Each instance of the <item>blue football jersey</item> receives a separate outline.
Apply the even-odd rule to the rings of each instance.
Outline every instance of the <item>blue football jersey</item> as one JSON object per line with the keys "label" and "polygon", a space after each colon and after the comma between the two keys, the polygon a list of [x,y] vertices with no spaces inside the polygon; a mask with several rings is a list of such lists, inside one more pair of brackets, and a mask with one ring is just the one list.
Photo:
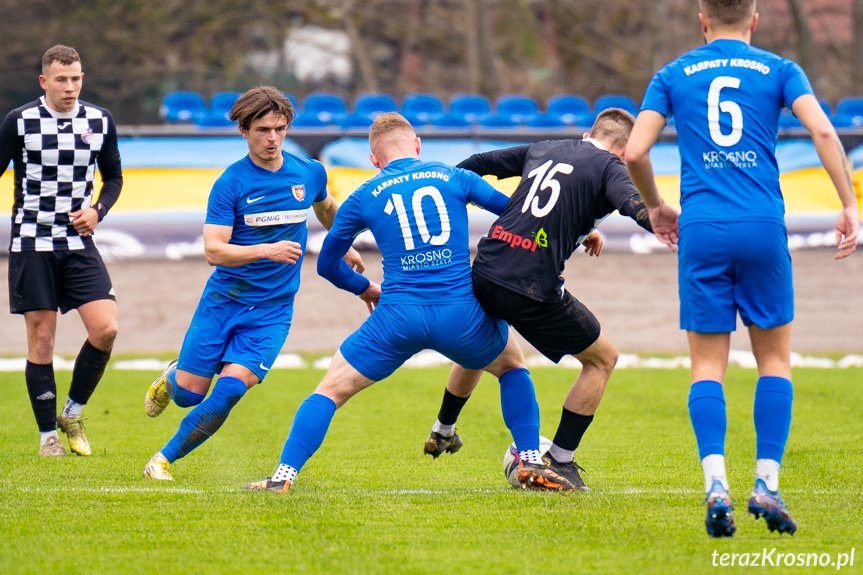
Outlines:
{"label": "blue football jersey", "polygon": [[808,77],[796,63],[738,40],[719,39],[685,54],[658,71],[648,86],[641,109],[674,116],[681,159],[681,227],[691,222],[756,221],[784,222],[784,203],[779,184],[779,174],[775,153],[779,115],[783,106],[790,107],[799,96],[813,93]]}
{"label": "blue football jersey", "polygon": [[[272,172],[255,165],[248,156],[228,167],[215,182],[208,200],[206,223],[233,227],[230,244],[251,245],[289,240],[299,243],[305,254],[307,235],[306,220],[314,203],[325,200],[327,195],[325,168],[317,161],[283,152],[284,164],[278,171]],[[294,264],[261,260],[237,267],[217,266],[207,283],[208,288],[242,303],[257,306],[272,306],[290,303],[299,287],[302,257]]]}
{"label": "blue football jersey", "polygon": [[475,203],[483,207],[498,192],[476,174],[438,162],[425,162],[411,158],[392,161],[376,176],[365,183],[346,199],[340,207],[329,233],[340,239],[351,239],[366,228],[372,232],[382,254],[384,280],[382,287],[381,303],[429,305],[473,301],[470,267],[467,203]]}

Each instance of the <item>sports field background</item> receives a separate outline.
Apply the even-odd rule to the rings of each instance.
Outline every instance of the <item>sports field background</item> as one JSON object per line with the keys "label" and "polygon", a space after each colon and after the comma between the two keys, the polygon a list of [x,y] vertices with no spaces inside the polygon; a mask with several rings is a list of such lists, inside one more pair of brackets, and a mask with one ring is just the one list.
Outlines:
{"label": "sports field background", "polygon": [[[601,408],[577,455],[593,492],[564,495],[511,489],[501,470],[502,455],[511,440],[501,419],[497,383],[486,376],[464,409],[458,428],[466,444],[459,453],[434,460],[422,454],[422,444],[435,417],[448,369],[404,369],[362,393],[337,412],[323,447],[306,465],[290,494],[242,491],[241,486],[272,473],[297,406],[324,374],[320,369],[273,370],[265,384],[248,392],[220,432],[195,452],[172,465],[175,482],[158,483],[139,477],[146,460],[172,435],[185,411],[172,406],[157,420],[143,414],[143,393],[157,372],[109,370],[84,413],[93,451],[92,457],[40,458],[20,373],[0,373],[0,387],[11,391],[0,404],[0,509],[0,572],[5,574],[222,573],[403,573],[428,574],[715,573],[712,553],[828,553],[833,559],[856,548],[856,565],[841,572],[859,571],[863,541],[858,509],[863,492],[859,478],[863,369],[796,369],[794,421],[782,472],[782,494],[801,526],[794,537],[774,535],[744,512],[753,479],[754,437],[751,414],[755,370],[731,368],[727,377],[729,475],[739,531],[733,539],[714,540],[705,535],[702,478],[686,409],[688,370],[622,369],[613,375]],[[575,369],[533,368],[544,436],[553,435]],[[764,569],[776,573],[836,573],[836,566]],[[60,391],[66,391],[70,371],[57,371]]]}

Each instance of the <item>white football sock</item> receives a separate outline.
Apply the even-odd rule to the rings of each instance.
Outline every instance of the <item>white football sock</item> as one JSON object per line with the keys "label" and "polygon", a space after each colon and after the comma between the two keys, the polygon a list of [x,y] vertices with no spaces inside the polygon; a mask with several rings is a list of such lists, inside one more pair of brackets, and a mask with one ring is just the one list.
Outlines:
{"label": "white football sock", "polygon": [[539,450],[525,450],[519,452],[519,458],[524,461],[529,463],[538,464],[543,464]]}
{"label": "white football sock", "polygon": [[712,484],[714,480],[719,480],[727,491],[729,487],[728,481],[726,476],[725,457],[719,454],[712,454],[702,458],[702,464],[704,472],[705,482],[705,491],[709,494]]}
{"label": "white football sock", "polygon": [[68,399],[67,402],[62,411],[62,415],[65,417],[76,418],[80,417],[82,412],[84,405],[76,402],[71,399]]}
{"label": "white football sock", "polygon": [[574,457],[574,450],[567,450],[560,447],[556,444],[552,444],[548,451],[548,453],[552,458],[558,462],[563,463],[567,463],[573,461]]}
{"label": "white football sock", "polygon": [[280,481],[287,481],[292,484],[298,474],[298,470],[292,467],[285,464],[280,464],[275,472],[271,478],[271,481],[275,482]]}
{"label": "white football sock", "polygon": [[50,431],[40,431],[40,447],[44,445],[51,436],[55,437],[59,440],[59,436],[57,430],[52,430]]}
{"label": "white football sock", "polygon": [[770,459],[756,459],[756,479],[762,479],[765,483],[767,488],[772,491],[778,491],[778,476],[780,467],[780,463],[778,461]]}
{"label": "white football sock", "polygon": [[437,433],[445,437],[452,437],[455,432],[455,424],[443,424],[437,419],[433,426],[432,431]]}

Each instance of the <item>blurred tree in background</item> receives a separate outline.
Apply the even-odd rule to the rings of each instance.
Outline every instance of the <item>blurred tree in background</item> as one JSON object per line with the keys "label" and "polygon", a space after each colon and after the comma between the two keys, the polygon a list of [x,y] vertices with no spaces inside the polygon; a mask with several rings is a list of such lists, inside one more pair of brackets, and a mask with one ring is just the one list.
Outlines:
{"label": "blurred tree in background", "polygon": [[[604,93],[623,93],[639,101],[655,69],[702,42],[695,0],[289,0],[278,2],[251,0],[0,0],[0,107],[3,113],[41,95],[37,79],[42,52],[58,42],[73,46],[81,53],[86,76],[83,97],[111,109],[120,124],[159,123],[158,108],[166,91],[192,89],[207,97],[220,90],[244,90],[256,84],[270,83],[301,98],[316,90],[335,91],[350,101],[359,92],[382,91],[400,97],[410,92],[433,92],[445,98],[459,92],[477,92],[493,98],[505,93],[526,93],[542,101],[557,93],[578,93],[592,100]],[[799,61],[810,75],[818,95],[833,101],[848,95],[863,95],[863,0],[758,0],[761,22],[752,43]],[[332,60],[347,60],[346,71],[327,64],[328,49]],[[311,72],[301,73],[302,63],[311,61],[313,50],[317,58]],[[316,46],[307,38],[320,37]]]}

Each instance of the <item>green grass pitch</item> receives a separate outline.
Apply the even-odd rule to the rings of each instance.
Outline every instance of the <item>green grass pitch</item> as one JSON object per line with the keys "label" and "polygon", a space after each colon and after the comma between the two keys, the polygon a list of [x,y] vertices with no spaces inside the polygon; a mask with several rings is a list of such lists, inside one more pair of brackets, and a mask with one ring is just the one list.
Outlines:
{"label": "green grass pitch", "polygon": [[[496,382],[487,375],[464,410],[458,428],[466,447],[434,461],[420,451],[437,411],[448,369],[404,369],[358,396],[337,412],[323,447],[305,466],[290,494],[247,492],[240,488],[273,472],[296,408],[322,377],[322,370],[277,370],[240,402],[221,431],[191,455],[173,465],[174,483],[158,483],[140,478],[147,459],[169,439],[186,411],[173,406],[157,420],[145,416],[142,397],[155,372],[109,370],[85,413],[92,457],[37,458],[37,436],[21,373],[0,373],[2,437],[0,456],[0,567],[1,573],[448,573],[715,573],[713,553],[829,553],[833,559],[856,548],[855,567],[863,561],[863,522],[860,518],[863,369],[795,369],[794,421],[781,477],[782,494],[800,525],[795,537],[772,535],[745,512],[754,473],[754,428],[750,417],[756,372],[732,367],[726,382],[729,422],[727,453],[738,532],[734,539],[712,540],[705,534],[701,471],[686,408],[687,370],[619,370],[614,374],[597,417],[576,457],[593,492],[565,495],[511,489],[501,471],[502,454],[511,440],[502,420]],[[554,435],[563,398],[577,371],[536,368],[532,370],[540,403],[543,435]],[[61,399],[65,399],[70,372],[57,372]],[[793,567],[793,573],[836,571],[831,567]]]}

